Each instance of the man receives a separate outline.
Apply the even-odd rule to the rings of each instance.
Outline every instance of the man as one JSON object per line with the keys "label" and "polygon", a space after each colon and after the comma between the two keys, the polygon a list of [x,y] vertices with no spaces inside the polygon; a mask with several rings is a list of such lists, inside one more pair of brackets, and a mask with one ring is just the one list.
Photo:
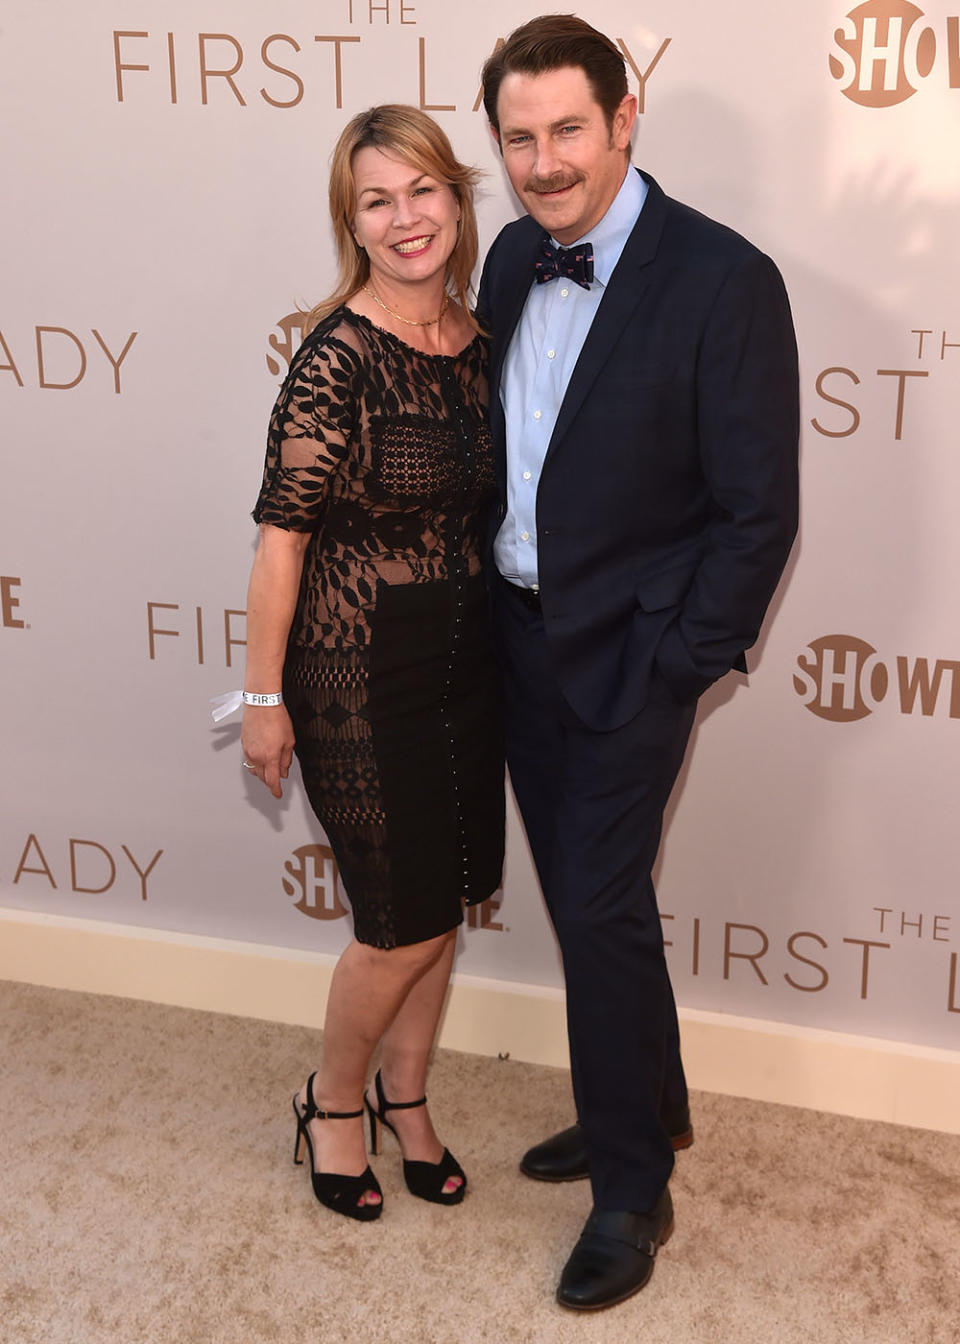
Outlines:
{"label": "man", "polygon": [[526,1153],[521,1168],[541,1180],[590,1176],[595,1206],[560,1278],[558,1301],[588,1310],[620,1302],[643,1286],[674,1224],[668,1183],[675,1148],[692,1142],[676,1015],[651,877],[666,801],[678,772],[701,692],[735,666],[742,671],[797,530],[797,355],[788,302],[776,266],[742,237],[671,199],[628,162],[636,110],[617,45],[576,17],[554,14],[518,28],[484,66],[484,103],[511,184],[529,215],[504,228],[487,256],[480,292],[479,315],[492,334],[491,409],[502,503],[494,547],[494,609],[506,678],[509,770],[564,963],[572,1078],[579,1123]]}

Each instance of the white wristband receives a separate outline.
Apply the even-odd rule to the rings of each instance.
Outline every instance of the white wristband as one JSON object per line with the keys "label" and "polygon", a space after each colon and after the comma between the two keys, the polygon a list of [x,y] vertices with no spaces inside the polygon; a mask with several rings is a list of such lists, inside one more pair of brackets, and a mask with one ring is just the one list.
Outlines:
{"label": "white wristband", "polygon": [[275,706],[283,703],[282,692],[269,694],[234,691],[211,698],[212,716],[216,723],[233,713],[244,704],[262,706]]}

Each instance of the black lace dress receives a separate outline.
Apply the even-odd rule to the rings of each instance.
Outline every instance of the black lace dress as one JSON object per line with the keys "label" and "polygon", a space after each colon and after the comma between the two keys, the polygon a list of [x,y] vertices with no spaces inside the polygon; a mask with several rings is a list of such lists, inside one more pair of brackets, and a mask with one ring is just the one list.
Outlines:
{"label": "black lace dress", "polygon": [[311,534],[285,661],[283,693],[297,736],[296,750],[309,800],[331,843],[352,908],[357,940],[383,948],[423,941],[462,922],[462,904],[482,901],[499,886],[503,856],[503,762],[498,680],[492,658],[480,555],[484,521],[495,486],[486,417],[486,344],[478,336],[457,356],[427,356],[349,309],[338,308],[311,332],[295,356],[273,412],[256,521]]}

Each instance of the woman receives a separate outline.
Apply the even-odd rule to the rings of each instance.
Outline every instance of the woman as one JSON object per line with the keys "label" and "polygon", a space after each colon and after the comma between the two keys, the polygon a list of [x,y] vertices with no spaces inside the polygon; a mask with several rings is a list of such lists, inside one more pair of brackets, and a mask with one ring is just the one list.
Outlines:
{"label": "woman", "polygon": [[[336,293],[310,313],[312,328],[292,362],[271,421],[263,485],[254,515],[261,531],[249,587],[246,690],[269,703],[244,703],[243,762],[279,798],[295,745],[308,796],[334,851],[353,910],[354,936],[334,971],[325,1021],[322,1064],[294,1098],[297,1162],[305,1140],[317,1199],[356,1220],[376,1218],[383,1208],[380,1187],[365,1159],[361,1105],[367,1106],[374,1152],[382,1123],[399,1138],[408,1189],[431,1202],[458,1203],[467,1177],[434,1132],[423,1097],[427,1065],[451,969],[462,904],[481,902],[499,885],[503,848],[503,766],[496,682],[489,651],[480,552],[483,521],[494,488],[490,441],[485,425],[485,344],[465,304],[477,250],[472,170],[458,163],[441,128],[416,108],[384,105],[357,116],[346,126],[333,155],[329,194],[341,270]],[[379,1041],[382,1068],[365,1092],[367,1068]]]}

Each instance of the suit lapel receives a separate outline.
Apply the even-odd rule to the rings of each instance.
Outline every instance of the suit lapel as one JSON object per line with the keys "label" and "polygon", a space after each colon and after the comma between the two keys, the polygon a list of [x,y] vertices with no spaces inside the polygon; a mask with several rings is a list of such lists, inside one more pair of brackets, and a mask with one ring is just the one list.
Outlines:
{"label": "suit lapel", "polygon": [[537,248],[544,229],[527,216],[524,223],[529,225],[505,265],[500,284],[501,299],[497,296],[494,321],[491,378],[491,391],[499,394],[499,386],[506,352],[522,313],[525,302],[533,281]]}
{"label": "suit lapel", "polygon": [[527,216],[524,222],[528,226],[506,260],[494,300],[494,316],[491,347],[491,363],[489,383],[490,422],[495,448],[496,469],[505,489],[506,471],[506,430],[505,417],[500,397],[500,385],[505,355],[521,315],[533,280],[536,251],[544,230]]}
{"label": "suit lapel", "polygon": [[655,181],[646,174],[641,174],[648,185],[647,198],[607,286],[570,379],[558,416],[545,461],[549,458],[570,427],[576,414],[607,361],[631,315],[642,300],[650,281],[650,274],[646,269],[655,257],[665,222],[667,199]]}

